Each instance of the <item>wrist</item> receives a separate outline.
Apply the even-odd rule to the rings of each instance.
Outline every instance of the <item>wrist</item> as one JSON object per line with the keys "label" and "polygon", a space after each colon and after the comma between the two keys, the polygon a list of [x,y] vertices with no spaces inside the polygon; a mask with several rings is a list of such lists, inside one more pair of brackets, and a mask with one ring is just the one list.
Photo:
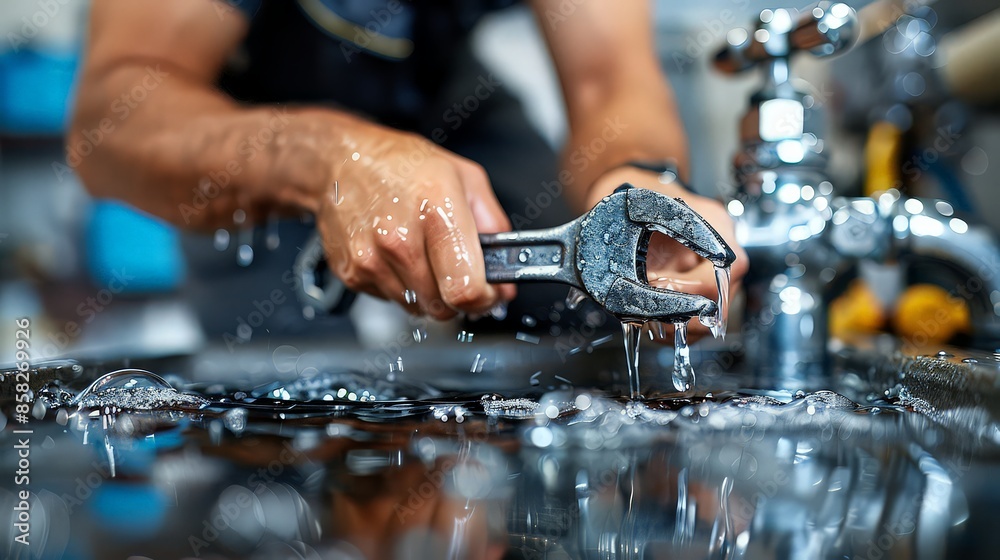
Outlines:
{"label": "wrist", "polygon": [[600,174],[592,183],[587,194],[586,203],[591,207],[624,183],[629,183],[636,187],[653,189],[664,194],[674,197],[683,196],[691,192],[679,181],[677,168],[671,160],[628,160],[609,168]]}
{"label": "wrist", "polygon": [[324,198],[333,193],[338,170],[350,156],[348,152],[358,145],[358,137],[361,133],[362,120],[346,114],[320,109],[304,109],[290,112],[287,127],[275,133],[274,138],[268,145],[267,167],[260,176],[265,178],[267,184],[259,186],[280,204],[291,205],[308,212],[317,213],[323,204]]}

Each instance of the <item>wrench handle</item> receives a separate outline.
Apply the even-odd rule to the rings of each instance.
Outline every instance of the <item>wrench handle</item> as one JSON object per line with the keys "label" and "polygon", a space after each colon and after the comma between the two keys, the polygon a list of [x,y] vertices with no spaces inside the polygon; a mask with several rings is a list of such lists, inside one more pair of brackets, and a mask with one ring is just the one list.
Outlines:
{"label": "wrench handle", "polygon": [[493,283],[558,282],[579,287],[579,280],[575,271],[576,235],[578,225],[575,221],[551,229],[484,234],[479,236],[484,255],[487,281]]}

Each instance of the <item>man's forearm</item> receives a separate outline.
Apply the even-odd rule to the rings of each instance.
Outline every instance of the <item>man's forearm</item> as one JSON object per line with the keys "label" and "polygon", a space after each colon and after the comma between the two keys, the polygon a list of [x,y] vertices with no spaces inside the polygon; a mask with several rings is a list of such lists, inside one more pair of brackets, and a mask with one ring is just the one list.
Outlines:
{"label": "man's forearm", "polygon": [[572,179],[568,189],[571,204],[577,211],[584,211],[592,198],[590,191],[599,177],[610,170],[628,161],[673,159],[685,175],[688,162],[688,151],[686,137],[669,90],[616,95],[576,119],[563,153],[562,168]]}
{"label": "man's forearm", "polygon": [[85,76],[67,144],[67,163],[76,170],[93,195],[118,198],[178,225],[200,229],[232,225],[233,210],[243,208],[250,216],[280,205],[314,212],[318,204],[316,194],[330,183],[333,169],[328,163],[346,148],[336,131],[348,126],[353,117],[322,110],[281,107],[242,107],[220,92],[186,78],[182,72],[162,65],[130,65],[118,67],[104,76]]}

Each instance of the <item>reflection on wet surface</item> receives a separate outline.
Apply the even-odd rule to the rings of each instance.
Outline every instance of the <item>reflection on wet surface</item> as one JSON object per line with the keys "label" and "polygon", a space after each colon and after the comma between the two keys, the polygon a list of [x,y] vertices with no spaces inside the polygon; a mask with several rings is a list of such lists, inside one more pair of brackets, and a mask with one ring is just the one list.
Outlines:
{"label": "reflection on wet surface", "polygon": [[[32,422],[31,547],[12,545],[3,555],[15,558],[126,558],[137,553],[152,558],[542,558],[917,558],[980,557],[996,545],[997,536],[981,529],[996,525],[996,494],[989,476],[998,459],[997,402],[975,385],[995,380],[996,364],[972,364],[948,355],[899,361],[901,369],[877,381],[873,373],[845,375],[842,392],[729,391],[682,397],[649,389],[643,402],[578,387],[513,394],[455,394],[399,378],[330,371],[245,391],[191,385],[136,369],[110,373],[94,381],[71,362],[38,371]],[[15,467],[12,426],[6,427],[1,457],[5,470]],[[0,491],[1,512],[12,511],[17,499],[7,481]],[[9,543],[10,522],[0,528]]]}

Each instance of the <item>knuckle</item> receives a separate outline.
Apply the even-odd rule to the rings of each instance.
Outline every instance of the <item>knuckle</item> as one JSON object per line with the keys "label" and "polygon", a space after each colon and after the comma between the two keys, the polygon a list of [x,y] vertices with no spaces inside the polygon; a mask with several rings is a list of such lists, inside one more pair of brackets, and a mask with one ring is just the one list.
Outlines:
{"label": "knuckle", "polygon": [[473,310],[485,307],[490,303],[488,295],[484,286],[471,282],[467,284],[463,283],[453,283],[449,285],[443,290],[442,294],[446,302],[450,305],[455,308],[466,310]]}
{"label": "knuckle", "polygon": [[338,275],[345,285],[348,288],[354,291],[361,291],[366,285],[365,281],[355,268],[347,266]]}
{"label": "knuckle", "polygon": [[410,260],[409,258],[411,251],[410,245],[402,235],[395,231],[390,231],[384,234],[376,236],[375,243],[381,254],[398,262],[406,262]]}
{"label": "knuckle", "polygon": [[471,177],[480,182],[484,182],[488,181],[488,174],[483,166],[476,162],[469,160],[465,160],[464,163],[468,172]]}
{"label": "knuckle", "polygon": [[358,276],[366,278],[378,277],[382,272],[383,268],[381,259],[374,254],[364,254],[364,255],[353,258],[349,266]]}

